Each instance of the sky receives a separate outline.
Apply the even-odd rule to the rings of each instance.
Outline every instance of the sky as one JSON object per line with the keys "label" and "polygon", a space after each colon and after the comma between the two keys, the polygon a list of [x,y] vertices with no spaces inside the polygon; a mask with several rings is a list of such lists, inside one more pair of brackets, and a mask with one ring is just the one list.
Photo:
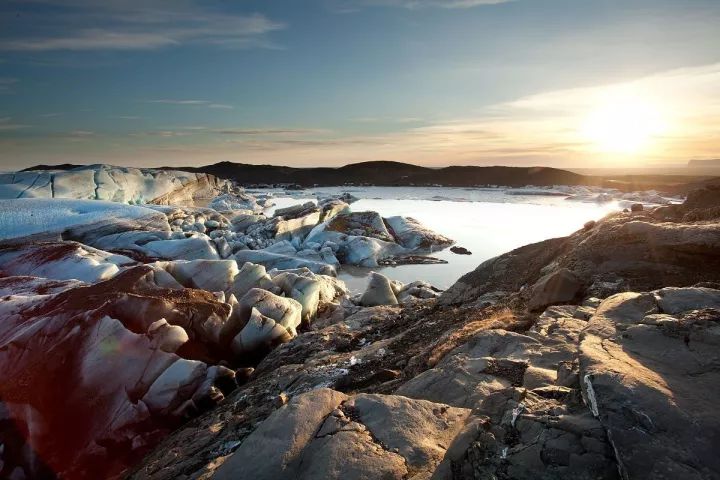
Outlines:
{"label": "sky", "polygon": [[394,160],[430,166],[461,165],[544,165],[564,168],[615,167],[682,164],[691,159],[720,158],[720,0],[102,0],[3,0],[0,4],[0,171],[44,163],[107,163],[131,166],[195,166],[223,161],[308,166],[337,166],[359,161]]}

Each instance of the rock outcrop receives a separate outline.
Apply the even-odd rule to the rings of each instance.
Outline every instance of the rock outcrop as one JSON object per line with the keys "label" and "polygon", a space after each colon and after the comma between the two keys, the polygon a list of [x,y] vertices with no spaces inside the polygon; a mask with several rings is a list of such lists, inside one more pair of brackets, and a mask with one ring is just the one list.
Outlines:
{"label": "rock outcrop", "polygon": [[[708,271],[720,271],[720,226],[712,208],[705,208],[713,200],[720,205],[720,189],[710,189],[690,195],[688,205],[674,205],[633,213],[621,213],[611,214],[591,228],[581,230],[567,237],[548,240],[523,247],[485,262],[472,272],[468,273],[442,295],[440,302],[446,304],[470,302],[492,291],[516,292],[524,288],[521,297],[526,303],[538,289],[529,287],[535,285],[543,278],[564,278],[568,294],[579,284],[573,296],[605,296],[627,290],[643,291],[669,286],[689,286],[708,279]],[[712,280],[717,281],[720,277],[711,275]],[[570,274],[577,280],[570,280]]]}
{"label": "rock outcrop", "polygon": [[717,363],[720,325],[720,291],[706,288],[666,288],[645,294],[621,293],[610,297],[601,303],[584,332],[580,345],[579,370],[584,397],[592,413],[602,424],[614,449],[621,475],[625,478],[673,478],[703,479],[720,477],[720,460],[711,446],[716,444],[720,430],[715,387],[720,381],[720,367]]}
{"label": "rock outcrop", "polygon": [[[1,277],[0,367],[4,378],[0,386],[0,404],[5,412],[1,418],[12,423],[17,430],[25,433],[23,450],[14,452],[10,446],[2,454],[3,472],[17,471],[18,478],[35,478],[33,473],[47,469],[68,478],[95,478],[117,474],[125,468],[124,458],[136,458],[183,421],[218,402],[235,387],[234,371],[192,358],[211,356],[204,348],[205,319],[226,317],[230,310],[206,292],[168,290],[155,286],[152,269],[137,267],[93,286],[75,281],[58,281],[25,276]],[[167,322],[168,318],[175,331],[162,328]]]}
{"label": "rock outcrop", "polygon": [[168,205],[179,204],[191,204],[197,199],[210,199],[231,188],[230,182],[205,173],[194,173],[170,170],[143,169],[105,165],[77,166],[69,170],[37,170],[0,174],[0,199],[33,198],[55,198],[103,200],[121,203],[151,203]]}
{"label": "rock outcrop", "polygon": [[[132,472],[131,478],[170,479],[182,474],[195,478],[303,478],[562,479],[716,478],[720,473],[713,447],[720,433],[717,412],[720,406],[712,388],[718,383],[717,332],[720,319],[720,293],[716,265],[719,223],[686,207],[674,207],[672,215],[661,208],[611,216],[566,238],[528,246],[484,263],[436,300],[418,295],[411,302],[360,308],[345,318],[327,317],[265,357],[233,397],[192,425],[179,430]],[[399,302],[404,292],[434,291],[420,284],[405,286],[375,277],[375,283],[382,283],[385,301],[392,293]]]}

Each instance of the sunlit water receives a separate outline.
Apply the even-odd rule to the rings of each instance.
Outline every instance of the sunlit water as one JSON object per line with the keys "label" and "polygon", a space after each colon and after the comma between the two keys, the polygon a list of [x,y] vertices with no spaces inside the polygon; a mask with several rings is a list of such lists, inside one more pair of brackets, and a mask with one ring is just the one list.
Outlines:
{"label": "sunlit water", "polygon": [[474,269],[483,261],[523,245],[551,238],[567,235],[579,229],[589,220],[595,220],[621,208],[616,201],[598,203],[567,200],[563,196],[511,195],[504,189],[483,189],[399,187],[358,187],[354,188],[326,188],[306,190],[290,197],[280,192],[276,194],[276,207],[282,207],[330,195],[348,192],[361,199],[351,205],[353,211],[377,211],[384,217],[399,215],[413,217],[437,232],[454,239],[457,245],[469,249],[473,255],[457,255],[447,249],[431,254],[435,257],[446,260],[448,264],[426,265],[407,265],[370,269],[357,267],[343,266],[338,274],[353,292],[363,291],[367,282],[367,276],[373,269],[389,277],[406,283],[417,280],[425,280],[440,288],[446,289],[464,274]]}

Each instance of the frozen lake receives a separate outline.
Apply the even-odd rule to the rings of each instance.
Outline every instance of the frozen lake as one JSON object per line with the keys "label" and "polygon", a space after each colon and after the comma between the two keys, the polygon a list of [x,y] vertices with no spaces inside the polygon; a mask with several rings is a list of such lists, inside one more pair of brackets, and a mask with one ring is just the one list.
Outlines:
{"label": "frozen lake", "polygon": [[388,267],[367,268],[343,266],[338,274],[353,292],[364,290],[370,270],[378,271],[389,277],[406,283],[416,280],[425,280],[440,288],[446,289],[464,274],[474,269],[483,261],[523,245],[554,237],[565,236],[581,228],[585,222],[602,218],[606,214],[623,208],[627,202],[602,196],[596,200],[590,195],[571,199],[557,191],[520,189],[475,189],[436,187],[336,187],[311,189],[298,192],[274,192],[276,208],[347,192],[360,199],[350,205],[353,211],[377,211],[384,217],[399,215],[413,217],[432,229],[455,240],[457,245],[469,249],[473,255],[457,255],[446,249],[431,254],[435,257],[446,260],[448,264],[428,265],[407,265]]}

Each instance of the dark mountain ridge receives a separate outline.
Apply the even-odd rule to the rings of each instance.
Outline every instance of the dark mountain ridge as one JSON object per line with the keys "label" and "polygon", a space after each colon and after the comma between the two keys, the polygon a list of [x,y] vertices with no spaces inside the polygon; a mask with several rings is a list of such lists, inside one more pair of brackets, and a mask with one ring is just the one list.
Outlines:
{"label": "dark mountain ridge", "polygon": [[[350,164],[340,167],[297,167],[235,163],[226,161],[198,167],[160,167],[160,169],[177,170],[210,174],[235,181],[242,185],[298,185],[303,187],[355,185],[400,186],[428,186],[432,185],[464,187],[496,185],[518,187],[522,186],[577,185],[611,187],[626,191],[654,189],[670,193],[683,193],[707,184],[718,183],[718,177],[694,175],[609,175],[605,176],[585,175],[566,170],[549,167],[469,166],[452,166],[440,168],[432,168],[392,161],[372,161]],[[79,165],[64,164],[52,166],[39,165],[25,170],[66,170],[84,167]]]}

